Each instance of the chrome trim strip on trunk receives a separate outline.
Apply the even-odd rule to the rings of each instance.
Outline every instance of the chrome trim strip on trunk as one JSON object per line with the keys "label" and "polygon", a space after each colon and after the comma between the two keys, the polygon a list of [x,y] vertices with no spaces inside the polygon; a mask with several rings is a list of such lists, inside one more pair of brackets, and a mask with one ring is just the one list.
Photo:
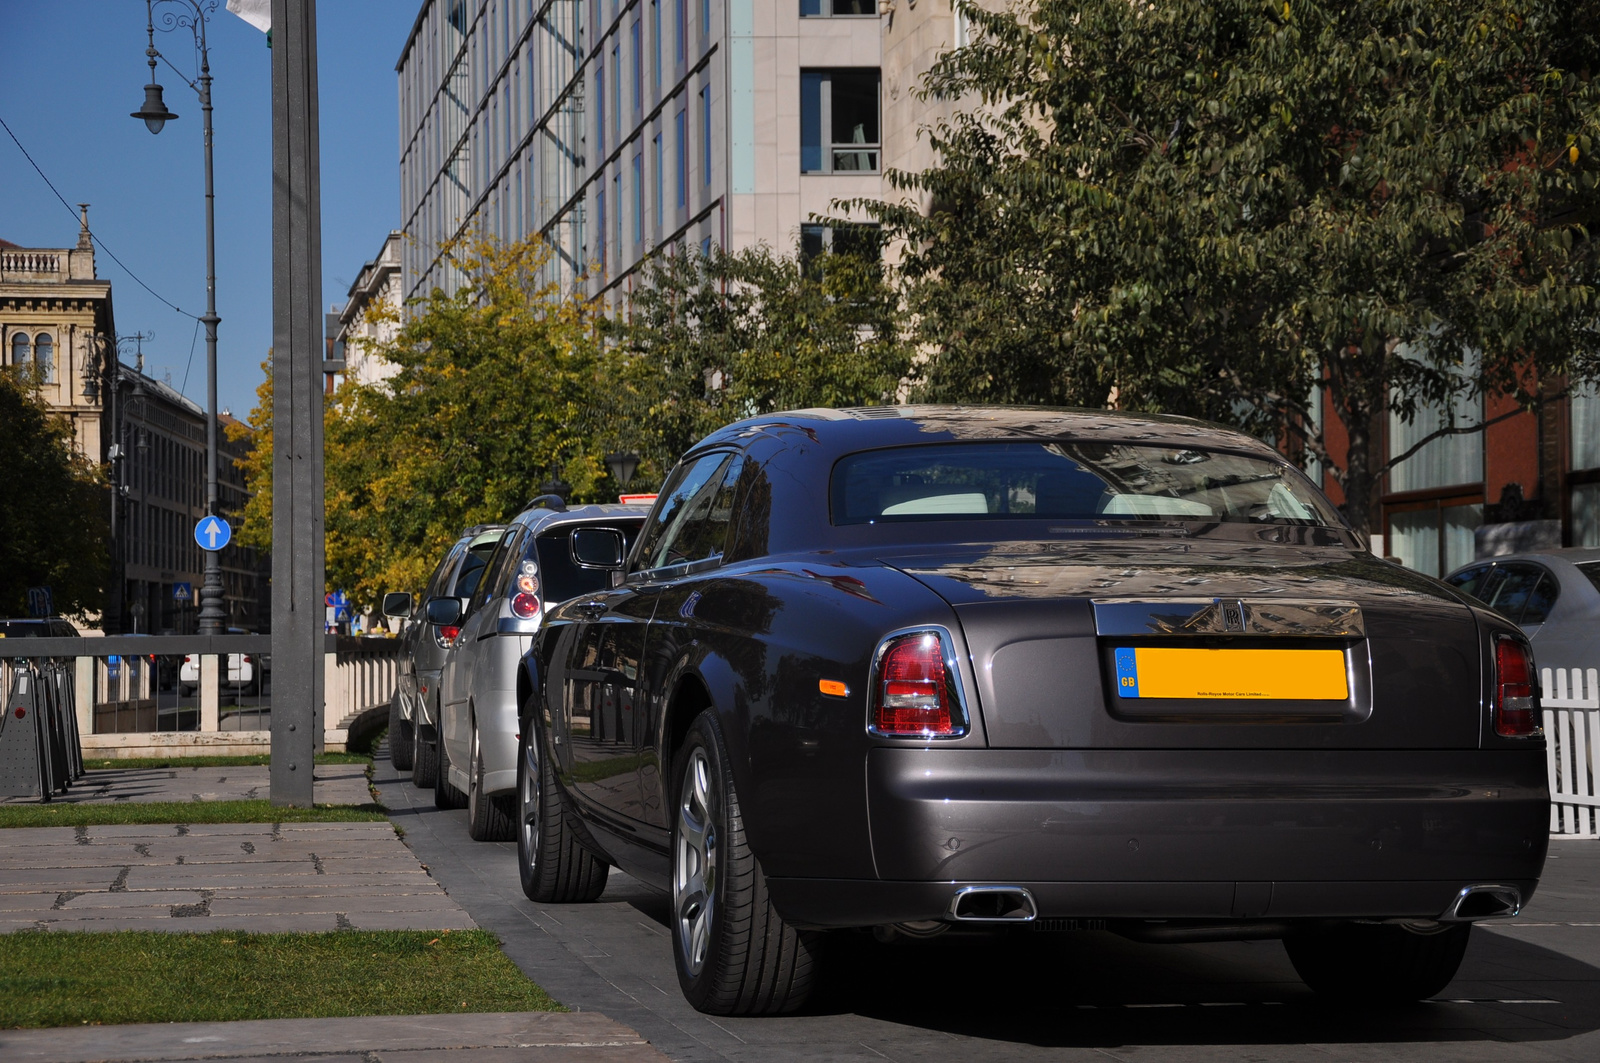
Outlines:
{"label": "chrome trim strip on trunk", "polygon": [[1092,599],[1097,634],[1101,636],[1190,635],[1243,635],[1360,638],[1366,634],[1360,605],[1350,601],[1259,598],[1165,598],[1161,599]]}

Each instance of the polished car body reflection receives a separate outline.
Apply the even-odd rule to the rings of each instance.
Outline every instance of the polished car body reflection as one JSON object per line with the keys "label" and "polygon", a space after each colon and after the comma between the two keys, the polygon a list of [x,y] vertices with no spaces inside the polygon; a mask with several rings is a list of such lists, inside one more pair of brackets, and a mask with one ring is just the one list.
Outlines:
{"label": "polished car body reflection", "polygon": [[1452,978],[1474,920],[1514,914],[1535,889],[1545,854],[1548,798],[1529,643],[1515,625],[1435,580],[1376,559],[1309,481],[1271,449],[1234,431],[1186,419],[1047,409],[897,407],[786,412],[731,424],[695,446],[671,474],[614,586],[554,609],[527,656],[518,790],[523,888],[540,903],[593,899],[612,864],[672,894],[672,938],[681,986],[694,1006],[715,1013],[774,1013],[797,1007],[820,975],[829,930],[871,927],[880,937],[936,935],[950,929],[1109,929],[1146,941],[1283,938],[1299,973],[1320,992],[1386,1000],[1427,996]]}

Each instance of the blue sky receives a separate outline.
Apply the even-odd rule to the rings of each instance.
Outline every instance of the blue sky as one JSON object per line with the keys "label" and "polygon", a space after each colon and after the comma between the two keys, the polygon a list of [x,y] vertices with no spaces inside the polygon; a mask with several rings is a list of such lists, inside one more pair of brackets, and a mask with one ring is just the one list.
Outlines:
{"label": "blue sky", "polygon": [[[155,137],[128,114],[141,106],[148,75],[144,0],[0,0],[0,37],[7,59],[0,66],[0,115],[69,203],[89,202],[91,228],[153,290],[192,315],[203,313],[205,300],[203,165],[200,113],[197,96],[164,64],[157,69],[168,108],[181,116]],[[399,227],[396,62],[422,0],[321,0],[318,4],[324,305],[341,302],[363,263],[375,256],[389,230]],[[220,0],[209,30],[214,103],[219,337],[219,404],[242,416],[252,405],[271,337],[270,56],[263,35],[226,10]],[[204,340],[193,321],[161,305],[105,254],[96,256],[99,276],[111,280],[118,333],[155,332],[145,346],[146,370],[204,403]],[[79,225],[0,129],[0,238],[27,247],[73,246]],[[160,32],[155,43],[177,68],[193,77],[197,64],[189,31]]]}

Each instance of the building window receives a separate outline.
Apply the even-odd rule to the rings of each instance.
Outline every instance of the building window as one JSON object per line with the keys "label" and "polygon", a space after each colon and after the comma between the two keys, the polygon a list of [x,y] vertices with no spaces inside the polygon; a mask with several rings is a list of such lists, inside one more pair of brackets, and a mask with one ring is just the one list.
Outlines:
{"label": "building window", "polygon": [[633,203],[633,230],[635,245],[642,243],[644,234],[644,196],[643,153],[634,154],[632,165]]}
{"label": "building window", "polygon": [[596,204],[597,234],[597,256],[602,273],[606,269],[607,261],[606,196],[603,184],[597,193]]}
{"label": "building window", "polygon": [[688,169],[687,110],[678,110],[675,117],[675,128],[677,144],[677,207],[681,209],[687,205]]}
{"label": "building window", "polygon": [[614,125],[617,142],[621,142],[623,124],[622,119],[623,99],[621,78],[620,43],[613,44],[611,56],[612,62],[612,83],[614,103]]}
{"label": "building window", "polygon": [[[1473,431],[1441,436],[1430,441],[1389,473],[1388,491],[1395,493],[1482,483],[1484,432]],[[1418,405],[1409,423],[1402,420],[1398,413],[1391,410],[1389,424],[1389,456],[1393,458],[1404,453],[1427,436],[1445,427],[1473,427],[1482,423],[1482,396],[1459,392],[1448,408]],[[1462,371],[1470,375],[1477,371],[1473,364]]]}
{"label": "building window", "polygon": [[652,29],[652,41],[654,61],[653,72],[655,89],[659,95],[662,83],[662,50],[661,46],[662,36],[660,4],[660,0],[650,0],[650,18]]}
{"label": "building window", "polygon": [[1571,545],[1577,547],[1600,547],[1600,384],[1591,383],[1574,392],[1571,402],[1570,431],[1572,471],[1582,476],[1582,481],[1573,484],[1570,495],[1571,529]]}
{"label": "building window", "polygon": [[[878,17],[877,0],[800,0],[800,17]],[[704,0],[708,5],[710,0]]]}
{"label": "building window", "polygon": [[50,334],[40,333],[35,338],[34,345],[35,349],[34,356],[44,383],[55,383],[54,367],[53,338]]}
{"label": "building window", "polygon": [[712,180],[712,107],[710,85],[699,90],[699,97],[701,105],[702,127],[703,183],[709,187]]}
{"label": "building window", "polygon": [[652,139],[652,158],[651,163],[654,181],[654,200],[653,204],[655,224],[664,227],[664,172],[662,148],[662,135],[658,133]]}
{"label": "building window", "polygon": [[801,227],[800,260],[802,267],[807,267],[824,253],[847,254],[876,262],[881,256],[882,237],[880,227],[874,224],[851,224],[836,226],[804,223]]}
{"label": "building window", "polygon": [[623,237],[623,201],[621,184],[622,176],[619,159],[618,171],[613,175],[613,194],[612,199],[615,218],[615,243],[618,250],[619,268],[624,260],[622,250],[624,246]]}
{"label": "building window", "polygon": [[635,20],[632,25],[631,34],[633,85],[633,106],[636,114],[642,110],[643,96],[643,61],[642,30],[641,21]]}
{"label": "building window", "polygon": [[686,61],[687,53],[687,0],[675,0],[676,42],[676,61],[681,64]]}
{"label": "building window", "polygon": [[12,349],[12,365],[25,365],[30,361],[31,353],[31,347],[29,337],[23,333],[18,333],[13,336],[11,343]]}
{"label": "building window", "polygon": [[603,159],[605,152],[605,135],[606,129],[605,110],[605,81],[603,65],[596,64],[596,90],[597,142],[596,147],[598,156]]}
{"label": "building window", "polygon": [[[701,7],[701,12],[702,20],[700,30],[703,38],[709,35],[711,24],[711,0],[702,0]],[[872,1],[876,4],[876,0]]]}
{"label": "building window", "polygon": [[801,168],[803,173],[876,173],[879,167],[879,98],[880,72],[876,67],[825,71],[801,71]]}
{"label": "building window", "polygon": [[1397,559],[1406,567],[1428,575],[1439,577],[1475,559],[1475,530],[1482,524],[1483,508],[1482,503],[1452,504],[1447,500],[1441,503],[1426,503],[1422,507],[1389,512],[1386,552]]}

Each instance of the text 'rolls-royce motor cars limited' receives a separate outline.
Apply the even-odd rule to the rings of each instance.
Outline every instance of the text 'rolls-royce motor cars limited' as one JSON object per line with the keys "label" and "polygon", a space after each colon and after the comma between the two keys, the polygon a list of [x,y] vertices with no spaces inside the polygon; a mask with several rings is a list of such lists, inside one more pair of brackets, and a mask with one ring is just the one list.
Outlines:
{"label": "text 'rolls-royce motor cars limited'", "polygon": [[797,1008],[814,983],[829,930],[867,927],[925,937],[951,927],[1106,928],[1146,942],[1281,938],[1302,978],[1318,992],[1387,1001],[1427,997],[1453,978],[1474,920],[1515,914],[1535,889],[1546,856],[1549,801],[1529,641],[1514,625],[1435,580],[1374,558],[1313,484],[1269,447],[1234,431],[1186,419],[1049,409],[901,407],[788,412],[738,422],[704,439],[671,474],[614,586],[553,610],[525,661],[534,685],[521,726],[521,866],[528,896],[547,903],[597,897],[611,863],[671,894],[671,936],[682,990],[696,1007],[712,1013],[774,1013]]}

